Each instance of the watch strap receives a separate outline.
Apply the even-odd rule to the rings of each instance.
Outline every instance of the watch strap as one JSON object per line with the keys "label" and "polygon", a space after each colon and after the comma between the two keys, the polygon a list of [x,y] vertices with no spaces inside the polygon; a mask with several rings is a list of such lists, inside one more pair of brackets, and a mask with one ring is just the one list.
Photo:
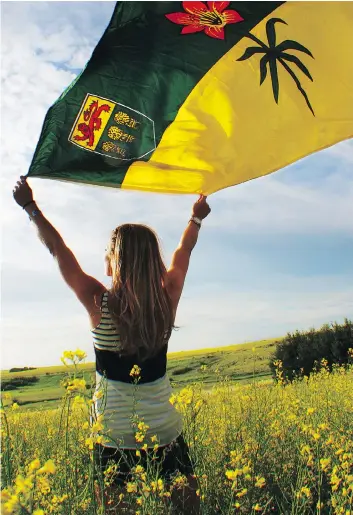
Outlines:
{"label": "watch strap", "polygon": [[191,221],[193,222],[200,227],[201,227],[202,223],[202,220],[200,218],[193,216],[192,216],[190,220]]}

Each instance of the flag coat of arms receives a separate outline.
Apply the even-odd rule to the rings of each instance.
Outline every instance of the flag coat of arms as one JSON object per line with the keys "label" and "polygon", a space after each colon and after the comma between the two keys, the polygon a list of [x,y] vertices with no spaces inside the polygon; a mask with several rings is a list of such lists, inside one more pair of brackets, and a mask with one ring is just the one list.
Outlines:
{"label": "flag coat of arms", "polygon": [[116,4],[109,24],[85,68],[48,111],[29,171],[28,176],[121,188],[170,193],[211,193],[273,172],[305,156],[353,136],[353,2],[245,2],[124,2]]}

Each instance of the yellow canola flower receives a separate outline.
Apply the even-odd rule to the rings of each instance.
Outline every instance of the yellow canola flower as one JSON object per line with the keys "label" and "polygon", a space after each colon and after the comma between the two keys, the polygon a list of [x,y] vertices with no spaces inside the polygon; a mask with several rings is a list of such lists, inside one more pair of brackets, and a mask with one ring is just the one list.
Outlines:
{"label": "yellow canola flower", "polygon": [[144,432],[146,432],[149,428],[149,426],[143,422],[142,421],[138,423],[138,427],[139,431]]}
{"label": "yellow canola flower", "polygon": [[144,441],[145,436],[146,435],[141,432],[136,432],[135,437],[136,442],[141,443]]}
{"label": "yellow canola flower", "polygon": [[131,370],[130,372],[130,376],[133,377],[138,378],[140,376],[141,372],[141,368],[139,366],[135,364]]}
{"label": "yellow canola flower", "polygon": [[5,510],[4,511],[2,510],[3,515],[9,515],[15,513],[15,511],[18,506],[19,502],[17,495],[13,494],[8,501],[4,503],[5,504],[1,507]]}
{"label": "yellow canola flower", "polygon": [[15,490],[16,494],[22,493],[25,494],[29,492],[30,492],[33,487],[32,476],[24,478],[22,475],[18,475],[15,480]]}
{"label": "yellow canola flower", "polygon": [[67,391],[71,392],[76,391],[86,390],[86,383],[85,379],[74,379],[70,381],[67,387]]}
{"label": "yellow canola flower", "polygon": [[126,486],[126,489],[128,493],[137,493],[137,485],[136,483],[128,482]]}
{"label": "yellow canola flower", "polygon": [[82,406],[85,404],[85,399],[80,395],[76,395],[73,400],[73,407],[77,407]]}
{"label": "yellow canola flower", "polygon": [[37,458],[33,460],[29,465],[29,470],[31,471],[36,470],[40,468],[40,460]]}
{"label": "yellow canola flower", "polygon": [[74,351],[74,356],[77,357],[78,361],[80,361],[84,360],[87,356],[86,352],[82,351],[84,350],[76,349],[75,353]]}
{"label": "yellow canola flower", "polygon": [[257,480],[255,484],[255,487],[257,487],[261,488],[265,486],[266,482],[265,478],[263,477],[258,477],[256,478]]}
{"label": "yellow canola flower", "polygon": [[7,488],[4,488],[1,492],[1,502],[3,502],[8,501],[11,497],[11,495]]}
{"label": "yellow canola flower", "polygon": [[75,351],[64,351],[63,354],[60,359],[67,366],[66,360],[70,361],[75,364],[85,359],[87,356],[86,352],[80,349],[76,349]]}
{"label": "yellow canola flower", "polygon": [[157,481],[152,481],[151,483],[151,487],[153,492],[158,492],[156,491],[162,492],[164,488],[164,484],[162,479],[158,479]]}
{"label": "yellow canola flower", "polygon": [[193,396],[193,392],[191,388],[187,387],[188,388],[183,388],[179,393],[178,397],[177,398],[178,403],[182,405],[187,405],[191,404]]}
{"label": "yellow canola flower", "polygon": [[18,403],[14,402],[11,407],[12,410],[14,411],[19,409],[19,407]]}
{"label": "yellow canola flower", "polygon": [[149,493],[150,493],[151,489],[146,483],[142,483],[142,492],[144,493],[145,497],[148,497]]}
{"label": "yellow canola flower", "polygon": [[321,470],[326,471],[329,466],[331,462],[331,458],[326,458],[324,459],[320,459]]}
{"label": "yellow canola flower", "polygon": [[72,351],[65,351],[64,350],[62,358],[67,359],[73,361],[74,359],[74,352]]}
{"label": "yellow canola flower", "polygon": [[177,488],[181,488],[188,485],[188,481],[186,476],[182,475],[181,476],[177,476],[174,480],[172,485]]}
{"label": "yellow canola flower", "polygon": [[309,488],[307,487],[302,487],[301,489],[301,493],[303,493],[308,499],[311,496],[311,492]]}
{"label": "yellow canola flower", "polygon": [[253,506],[254,511],[262,511],[262,508],[261,507],[257,502],[256,505]]}
{"label": "yellow canola flower", "polygon": [[302,446],[302,447],[300,452],[302,456],[303,455],[307,453],[308,454],[312,453],[311,452],[311,448],[307,445],[306,445]]}
{"label": "yellow canola flower", "polygon": [[40,477],[38,481],[38,486],[41,493],[45,495],[49,493],[51,489],[50,490],[50,485],[48,479],[45,477]]}
{"label": "yellow canola flower", "polygon": [[225,475],[226,473],[226,476],[229,480],[234,481],[243,473],[241,469],[236,469],[234,470],[226,470]]}
{"label": "yellow canola flower", "polygon": [[33,515],[45,515],[45,512],[41,509],[36,509],[33,513]]}
{"label": "yellow canola flower", "polygon": [[85,440],[85,445],[91,450],[93,450],[94,444],[95,443],[93,439],[93,438],[90,437]]}
{"label": "yellow canola flower", "polygon": [[248,492],[247,488],[245,488],[243,489],[235,495],[239,498],[240,498],[247,494],[247,490]]}
{"label": "yellow canola flower", "polygon": [[55,474],[56,470],[56,467],[53,461],[53,460],[50,459],[46,461],[42,468],[38,470],[38,473],[42,473]]}
{"label": "yellow canola flower", "polygon": [[177,396],[176,394],[172,394],[170,398],[169,399],[170,404],[174,405],[177,401]]}
{"label": "yellow canola flower", "polygon": [[104,428],[103,424],[99,421],[95,421],[93,424],[91,429],[92,433],[97,433],[102,430],[104,429]]}

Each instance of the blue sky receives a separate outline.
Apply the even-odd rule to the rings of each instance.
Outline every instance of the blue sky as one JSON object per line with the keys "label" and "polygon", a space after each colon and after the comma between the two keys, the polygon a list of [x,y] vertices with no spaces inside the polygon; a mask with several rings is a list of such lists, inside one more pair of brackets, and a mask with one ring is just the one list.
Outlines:
{"label": "blue sky", "polygon": [[[353,310],[353,173],[353,141],[346,141],[302,160],[274,174],[217,193],[208,198],[213,211],[204,223],[198,244],[194,251],[176,322],[180,327],[170,340],[171,351],[231,344],[283,335],[288,331],[303,329],[352,316]],[[114,6],[114,2],[14,2],[2,2],[2,11],[2,184],[2,202],[4,215],[2,221],[2,346],[1,367],[58,365],[63,350],[80,347],[88,353],[89,360],[93,360],[93,350],[86,313],[63,281],[49,253],[40,243],[27,217],[12,200],[12,188],[19,175],[27,172],[46,111],[85,64],[108,23]],[[34,179],[30,183],[40,207],[75,253],[84,270],[109,285],[103,274],[104,250],[111,228],[128,221],[147,223],[156,229],[161,239],[167,264],[189,218],[194,196],[171,196],[105,189]]]}

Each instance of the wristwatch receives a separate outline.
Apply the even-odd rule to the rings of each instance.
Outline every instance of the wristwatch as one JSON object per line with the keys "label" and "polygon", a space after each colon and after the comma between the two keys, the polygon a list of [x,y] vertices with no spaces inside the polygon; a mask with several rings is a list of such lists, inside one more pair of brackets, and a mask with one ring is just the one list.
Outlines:
{"label": "wristwatch", "polygon": [[202,219],[198,218],[199,217],[192,216],[190,220],[191,221],[192,221],[197,225],[200,227],[201,227],[202,223]]}

